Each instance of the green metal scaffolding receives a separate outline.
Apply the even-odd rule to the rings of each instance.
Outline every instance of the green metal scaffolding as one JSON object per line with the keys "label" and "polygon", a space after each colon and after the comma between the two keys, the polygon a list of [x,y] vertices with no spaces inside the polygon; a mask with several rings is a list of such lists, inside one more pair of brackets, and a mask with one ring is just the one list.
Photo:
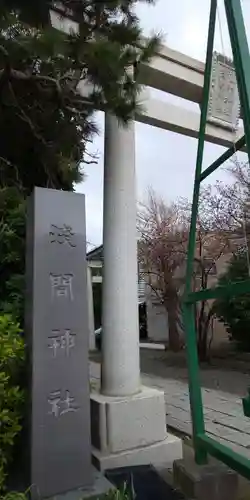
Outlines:
{"label": "green metal scaffolding", "polygon": [[[244,126],[245,135],[241,138],[212,164],[202,172],[202,167],[206,127],[212,64],[217,4],[217,0],[211,0],[206,59],[200,123],[193,196],[191,221],[189,237],[185,289],[183,297],[183,318],[187,341],[187,353],[189,377],[189,384],[190,402],[192,417],[195,458],[198,464],[207,463],[208,453],[249,479],[250,479],[250,460],[244,457],[218,442],[206,434],[204,420],[201,389],[199,377],[199,369],[195,323],[194,306],[196,302],[227,296],[234,296],[250,292],[250,280],[243,282],[232,284],[230,286],[209,288],[195,292],[192,291],[192,281],[196,242],[196,224],[197,220],[200,186],[202,181],[235,153],[246,145],[250,165],[250,57],[240,0],[224,0],[226,16],[227,20],[233,55]],[[248,399],[243,400],[244,410],[247,405]]]}

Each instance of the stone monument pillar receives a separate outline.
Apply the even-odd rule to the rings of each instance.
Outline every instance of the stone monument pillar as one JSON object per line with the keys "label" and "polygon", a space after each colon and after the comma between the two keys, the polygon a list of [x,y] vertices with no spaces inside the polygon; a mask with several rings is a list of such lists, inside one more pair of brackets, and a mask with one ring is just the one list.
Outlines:
{"label": "stone monument pillar", "polygon": [[96,464],[101,470],[127,465],[150,464],[169,464],[178,457],[182,457],[182,447],[181,440],[167,433],[164,392],[141,386],[140,379],[139,351],[137,254],[136,209],[135,146],[134,122],[126,128],[120,127],[115,117],[106,115],[105,120],[104,190],[104,223],[103,234],[104,256],[103,300],[102,365],[101,392],[91,394],[91,416],[93,455]]}
{"label": "stone monument pillar", "polygon": [[30,480],[33,495],[40,498],[50,497],[74,489],[91,486],[92,481],[91,468],[88,344],[89,340],[85,220],[85,196],[80,194],[40,188],[36,188],[29,202],[27,221],[27,250],[26,267],[27,277],[26,318],[26,329],[32,364],[31,375],[31,419]]}

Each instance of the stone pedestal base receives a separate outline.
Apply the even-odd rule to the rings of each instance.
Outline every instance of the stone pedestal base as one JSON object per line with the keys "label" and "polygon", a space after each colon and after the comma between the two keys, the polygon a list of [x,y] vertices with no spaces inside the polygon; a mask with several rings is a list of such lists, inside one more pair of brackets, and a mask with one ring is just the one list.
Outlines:
{"label": "stone pedestal base", "polygon": [[132,465],[142,465],[151,463],[158,466],[166,464],[172,464],[175,459],[182,458],[182,441],[166,432],[166,424],[164,392],[142,386],[140,393],[130,397],[110,397],[97,393],[91,393],[91,431],[93,464],[101,470]]}
{"label": "stone pedestal base", "polygon": [[193,459],[189,459],[188,461],[178,460],[174,463],[174,482],[176,487],[179,487],[186,496],[197,500],[236,500],[238,489],[238,478],[237,473],[233,471],[223,464],[219,463],[211,465],[206,465],[200,466],[195,463]]}
{"label": "stone pedestal base", "polygon": [[[81,488],[74,490],[68,491],[62,494],[56,495],[46,500],[96,500],[102,498],[106,498],[106,495],[111,491],[115,493],[116,487],[99,471],[97,471],[93,466],[93,485],[88,488]],[[38,494],[36,498],[40,500],[40,496]],[[32,486],[31,491],[32,493]]]}
{"label": "stone pedestal base", "polygon": [[173,461],[178,457],[182,456],[182,445],[178,437],[168,434],[164,441],[143,447],[140,447],[118,453],[105,453],[92,447],[92,457],[93,465],[100,471],[122,467],[153,464],[156,468],[167,467],[172,467]]}

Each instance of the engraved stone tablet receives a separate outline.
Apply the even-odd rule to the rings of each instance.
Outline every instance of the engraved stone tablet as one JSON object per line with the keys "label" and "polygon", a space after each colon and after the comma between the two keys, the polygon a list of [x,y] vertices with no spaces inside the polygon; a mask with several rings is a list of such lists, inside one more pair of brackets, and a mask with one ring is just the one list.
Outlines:
{"label": "engraved stone tablet", "polygon": [[223,127],[228,128],[233,131],[237,129],[240,112],[240,104],[235,71],[233,63],[227,58],[217,53],[214,53],[213,58],[208,109],[207,121],[217,124]]}
{"label": "engraved stone tablet", "polygon": [[85,195],[40,188],[36,188],[29,201],[27,221],[27,254],[26,261],[27,283],[26,312],[26,329],[32,364],[31,389],[32,404],[31,425],[31,461],[30,482],[34,496],[36,491],[41,499],[81,487],[90,486],[92,482],[91,469],[90,416],[88,355],[87,278],[86,260],[85,203]]}

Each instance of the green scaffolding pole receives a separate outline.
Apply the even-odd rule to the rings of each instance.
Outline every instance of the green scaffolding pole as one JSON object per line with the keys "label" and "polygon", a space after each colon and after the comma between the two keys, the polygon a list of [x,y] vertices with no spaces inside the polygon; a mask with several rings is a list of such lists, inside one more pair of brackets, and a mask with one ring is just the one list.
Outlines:
{"label": "green scaffolding pole", "polygon": [[207,453],[211,454],[244,476],[250,479],[250,461],[206,435],[203,411],[201,387],[199,377],[199,369],[194,310],[194,304],[199,301],[218,297],[239,295],[250,291],[250,280],[225,287],[218,287],[192,292],[193,267],[196,247],[196,228],[199,198],[200,184],[206,178],[235,153],[246,145],[250,164],[250,58],[243,18],[240,0],[225,0],[225,8],[234,59],[236,75],[244,123],[245,135],[237,141],[235,145],[230,148],[217,159],[212,165],[202,172],[203,157],[211,76],[216,15],[217,0],[211,0],[206,59],[198,144],[193,195],[191,219],[188,247],[185,289],[182,303],[184,324],[186,335],[187,356],[189,377],[189,388],[193,430],[193,437],[195,453],[195,459],[198,464],[207,463]]}
{"label": "green scaffolding pole", "polygon": [[[193,196],[191,221],[188,246],[186,275],[185,290],[184,297],[187,297],[192,290],[193,266],[195,254],[196,240],[196,225],[198,210],[200,183],[200,178],[202,170],[202,166],[205,138],[207,112],[210,86],[210,82],[212,63],[216,16],[217,0],[212,0],[211,4],[208,35],[208,39],[204,80],[198,145]],[[189,384],[190,402],[192,417],[194,448],[195,446],[195,459],[198,464],[204,464],[207,460],[207,454],[205,448],[197,441],[197,436],[205,434],[205,430],[201,389],[199,378],[199,372],[197,346],[194,312],[194,304],[189,302],[183,302],[183,316],[187,341],[187,353],[189,377]]]}

